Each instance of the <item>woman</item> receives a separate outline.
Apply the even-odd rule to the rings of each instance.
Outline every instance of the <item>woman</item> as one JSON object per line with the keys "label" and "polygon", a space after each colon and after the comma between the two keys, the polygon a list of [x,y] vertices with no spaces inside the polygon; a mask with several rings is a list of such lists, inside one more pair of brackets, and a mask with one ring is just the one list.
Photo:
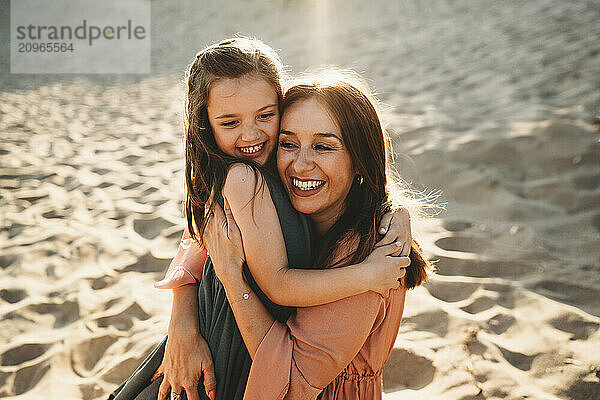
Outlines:
{"label": "woman", "polygon": [[[186,122],[186,177],[187,191],[186,214],[191,235],[201,236],[206,220],[205,211],[214,208],[214,200],[208,199],[211,189],[229,198],[245,238],[245,245],[249,269],[246,273],[253,290],[274,317],[284,322],[295,309],[278,305],[303,306],[322,304],[369,290],[385,291],[398,286],[399,267],[408,265],[408,260],[386,258],[386,254],[400,253],[405,248],[392,245],[386,251],[374,253],[373,258],[378,260],[373,268],[366,264],[335,270],[302,270],[310,267],[311,253],[309,226],[305,216],[294,210],[281,183],[272,173],[274,166],[271,154],[277,143],[279,128],[279,108],[281,97],[281,64],[273,50],[256,39],[234,38],[211,46],[198,54],[189,71]],[[204,267],[200,286],[186,285],[175,289],[168,341],[163,341],[134,373],[113,395],[116,400],[165,398],[170,391],[176,398],[185,390],[192,400],[199,395],[227,399],[242,397],[251,361],[236,324],[222,285],[217,278],[209,260]],[[316,189],[309,181],[300,189],[308,193]],[[254,281],[253,276],[269,296],[264,295]],[[366,281],[357,278],[371,274],[374,278]],[[261,184],[256,184],[255,178],[261,179]]]}
{"label": "woman", "polygon": [[[240,234],[231,211],[226,206],[225,215],[218,209],[205,234],[205,240],[218,277],[223,284],[241,333],[253,360],[244,399],[314,399],[321,394],[323,399],[373,399],[382,397],[382,370],[395,342],[403,310],[406,290],[417,286],[426,281],[429,265],[423,258],[418,245],[414,241],[411,256],[412,263],[402,281],[403,287],[391,290],[388,297],[368,292],[320,306],[300,308],[287,322],[276,321],[257,298],[243,276],[244,253]],[[366,93],[345,80],[328,82],[324,81],[297,85],[288,90],[284,99],[277,162],[279,173],[294,207],[299,211],[309,215],[317,233],[317,258],[333,268],[364,260],[373,249],[377,238],[376,225],[378,218],[392,205],[387,186],[386,138],[372,101]],[[298,179],[324,182],[320,190],[308,194],[298,190],[295,184]]]}

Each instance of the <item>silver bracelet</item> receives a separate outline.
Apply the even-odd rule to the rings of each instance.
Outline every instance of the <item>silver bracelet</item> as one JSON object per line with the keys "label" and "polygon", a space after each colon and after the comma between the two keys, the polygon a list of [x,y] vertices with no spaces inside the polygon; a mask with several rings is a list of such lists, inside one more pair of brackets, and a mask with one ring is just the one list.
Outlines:
{"label": "silver bracelet", "polygon": [[246,292],[248,293],[243,293],[242,297],[233,301],[230,302],[230,305],[234,305],[233,304],[243,300],[247,300],[249,298],[250,292]]}

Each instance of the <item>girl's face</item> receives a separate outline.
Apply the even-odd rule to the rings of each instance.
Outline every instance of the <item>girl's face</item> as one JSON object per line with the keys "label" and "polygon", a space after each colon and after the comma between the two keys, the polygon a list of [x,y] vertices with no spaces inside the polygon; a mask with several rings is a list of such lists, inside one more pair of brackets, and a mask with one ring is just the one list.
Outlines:
{"label": "girl's face", "polygon": [[240,158],[250,158],[262,165],[266,163],[275,147],[279,125],[278,98],[275,89],[264,79],[257,77],[247,75],[237,78],[223,78],[213,83],[210,88],[207,107],[209,122],[213,131],[216,143],[222,151],[232,156]]}
{"label": "girl's face", "polygon": [[280,175],[295,209],[303,213],[311,215],[321,233],[326,232],[345,210],[345,201],[356,174],[351,158],[344,144],[341,131],[325,107],[314,98],[296,102],[286,109],[283,114],[277,154],[277,164]]}

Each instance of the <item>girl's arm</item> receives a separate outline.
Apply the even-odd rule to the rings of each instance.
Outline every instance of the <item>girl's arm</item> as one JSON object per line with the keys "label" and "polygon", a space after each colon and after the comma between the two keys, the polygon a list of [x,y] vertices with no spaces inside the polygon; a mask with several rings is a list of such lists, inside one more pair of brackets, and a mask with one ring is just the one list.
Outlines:
{"label": "girl's arm", "polygon": [[[277,213],[271,198],[268,188],[260,175],[258,183],[252,169],[243,164],[236,164],[230,168],[223,190],[223,194],[229,205],[241,233],[245,258],[254,278],[266,295],[273,301],[281,305],[303,307],[323,304],[372,290],[385,295],[390,289],[399,287],[397,279],[404,275],[404,269],[410,262],[408,257],[387,257],[387,255],[399,253],[403,247],[393,244],[379,248],[362,263],[342,268],[324,269],[289,269],[284,240]],[[215,246],[213,252],[225,251]]]}

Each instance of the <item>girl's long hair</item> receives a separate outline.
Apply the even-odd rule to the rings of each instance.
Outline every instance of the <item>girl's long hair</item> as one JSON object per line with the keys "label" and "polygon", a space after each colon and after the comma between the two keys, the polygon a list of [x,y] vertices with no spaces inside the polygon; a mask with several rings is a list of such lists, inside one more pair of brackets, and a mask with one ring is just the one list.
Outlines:
{"label": "girl's long hair", "polygon": [[[273,88],[277,94],[280,106],[282,98],[283,64],[274,50],[259,40],[237,36],[212,45],[199,52],[186,73],[187,90],[184,119],[185,131],[185,172],[186,192],[185,211],[189,232],[194,239],[202,243],[202,235],[206,226],[205,211],[213,211],[214,203],[209,200],[212,190],[217,195],[221,193],[229,166],[235,162],[243,162],[253,168],[256,174],[259,167],[256,162],[236,158],[225,153],[217,146],[212,128],[209,123],[207,108],[209,93],[212,84],[222,78],[237,78],[248,75],[266,80]],[[266,167],[273,167],[273,157]]]}
{"label": "girl's long hair", "polygon": [[[391,197],[388,182],[388,160],[390,143],[376,110],[375,101],[366,85],[356,75],[332,73],[328,75],[303,78],[286,91],[283,101],[283,111],[296,102],[314,98],[326,107],[340,128],[345,147],[348,151],[357,174],[346,199],[345,211],[319,242],[316,265],[323,266],[333,264],[337,253],[331,250],[346,246],[355,246],[356,250],[337,264],[349,265],[362,262],[373,250],[378,237],[377,228],[383,215],[401,205]],[[411,264],[407,269],[405,277],[405,287],[413,288],[425,282],[433,268],[432,264],[426,260],[418,243],[413,240],[410,256]]]}

